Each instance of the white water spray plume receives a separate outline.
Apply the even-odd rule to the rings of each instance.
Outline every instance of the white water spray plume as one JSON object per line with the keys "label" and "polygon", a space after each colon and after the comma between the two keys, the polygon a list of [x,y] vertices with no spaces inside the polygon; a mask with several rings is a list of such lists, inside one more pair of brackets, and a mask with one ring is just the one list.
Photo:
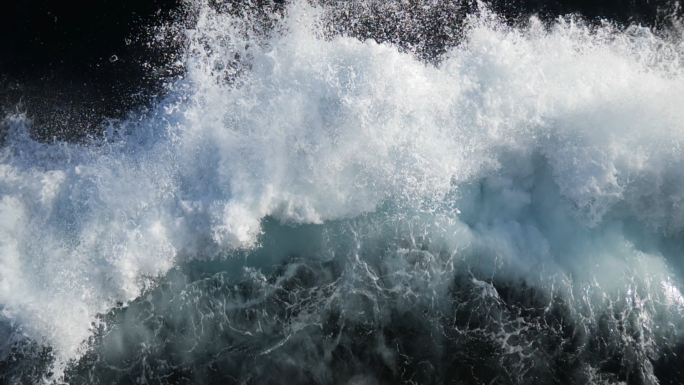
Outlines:
{"label": "white water spray plume", "polygon": [[592,26],[572,17],[545,24],[534,18],[514,28],[484,8],[463,20],[460,40],[428,63],[405,46],[353,38],[354,23],[334,25],[333,6],[295,1],[265,21],[197,0],[185,4],[189,17],[160,31],[183,42],[177,64],[186,70],[167,84],[170,93],[148,113],[109,123],[107,133],[86,143],[37,142],[28,133],[32,121],[19,113],[5,118],[9,129],[0,152],[0,353],[7,383],[284,383],[661,383],[663,376],[682,376],[664,369],[684,348],[684,299],[680,293],[684,263],[684,80],[681,38],[657,36],[642,27]]}

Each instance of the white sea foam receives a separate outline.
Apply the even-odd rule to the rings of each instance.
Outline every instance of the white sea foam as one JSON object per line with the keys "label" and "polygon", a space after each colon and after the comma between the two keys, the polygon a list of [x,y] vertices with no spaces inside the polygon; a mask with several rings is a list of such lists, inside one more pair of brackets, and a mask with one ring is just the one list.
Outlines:
{"label": "white sea foam", "polygon": [[[188,32],[187,77],[174,85],[178,89],[144,120],[115,123],[107,139],[86,145],[33,142],[26,134],[27,119],[21,115],[8,118],[10,130],[0,156],[0,305],[17,338],[23,335],[55,348],[58,365],[79,357],[97,314],[136,298],[150,281],[190,258],[213,257],[222,250],[258,247],[262,221],[269,216],[290,225],[354,218],[390,201],[424,221],[421,226],[455,250],[465,244],[490,251],[517,267],[520,276],[533,280],[541,266],[554,271],[586,272],[585,279],[596,276],[600,287],[620,280],[627,259],[645,260],[651,278],[668,274],[660,253],[638,254],[619,223],[630,218],[661,234],[678,234],[684,226],[684,178],[681,147],[684,142],[684,78],[681,72],[678,42],[666,42],[637,27],[621,31],[609,26],[593,29],[571,20],[560,21],[548,29],[532,19],[528,28],[506,28],[487,13],[472,17],[465,42],[449,51],[438,66],[426,65],[388,45],[344,37],[322,40],[316,30],[320,11],[297,1],[280,22],[282,33],[262,41],[241,34],[238,21],[198,3],[197,25]],[[236,82],[225,74],[237,51],[249,68]],[[412,261],[431,257],[406,250]],[[677,289],[662,285],[672,303]],[[600,266],[586,273],[589,260]],[[483,285],[483,295],[497,294]]]}

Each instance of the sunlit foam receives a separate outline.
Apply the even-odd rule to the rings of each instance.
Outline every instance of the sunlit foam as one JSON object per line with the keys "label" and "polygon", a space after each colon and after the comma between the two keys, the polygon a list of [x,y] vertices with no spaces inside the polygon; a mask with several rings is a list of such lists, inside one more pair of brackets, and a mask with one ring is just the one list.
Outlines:
{"label": "sunlit foam", "polygon": [[[284,226],[339,223],[374,213],[376,219],[403,234],[419,235],[431,249],[395,247],[393,256],[374,261],[382,248],[354,256],[348,286],[355,295],[368,295],[381,266],[404,297],[436,301],[448,294],[455,260],[478,261],[478,275],[506,271],[511,277],[549,288],[556,278],[569,286],[563,295],[573,298],[572,278],[602,290],[606,298],[586,296],[592,307],[606,306],[612,291],[634,283],[623,279],[635,260],[659,261],[640,285],[668,274],[661,255],[638,254],[622,232],[622,220],[642,222],[656,245],[660,234],[677,234],[684,227],[682,156],[680,147],[684,140],[684,87],[677,47],[637,27],[622,31],[609,26],[593,29],[573,20],[559,21],[548,30],[533,18],[527,28],[504,27],[487,13],[471,19],[464,42],[447,53],[438,65],[427,65],[389,45],[343,37],[321,39],[316,27],[321,11],[296,1],[280,23],[282,33],[262,39],[242,32],[240,21],[199,2],[196,24],[185,32],[187,77],[173,85],[177,90],[144,119],[112,123],[106,138],[85,145],[35,142],[25,133],[29,121],[23,116],[8,117],[10,131],[0,155],[0,305],[17,333],[54,348],[56,377],[61,375],[60,365],[81,356],[98,314],[136,298],[157,278],[188,261],[211,258],[234,249],[256,250],[261,244],[264,218],[275,218]],[[669,306],[682,306],[680,293],[665,281],[642,290],[663,290]],[[498,298],[491,283],[472,278],[482,297]],[[245,73],[224,71],[233,61],[239,51]],[[391,231],[384,229],[372,242],[392,246]],[[364,224],[354,242],[373,239]],[[360,307],[352,317],[369,316]]]}

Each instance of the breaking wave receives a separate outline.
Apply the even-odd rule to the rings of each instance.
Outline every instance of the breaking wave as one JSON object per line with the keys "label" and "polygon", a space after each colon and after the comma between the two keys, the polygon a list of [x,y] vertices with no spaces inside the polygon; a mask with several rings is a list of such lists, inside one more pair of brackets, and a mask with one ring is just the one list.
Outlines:
{"label": "breaking wave", "polygon": [[36,142],[28,136],[29,118],[18,114],[5,119],[8,129],[0,155],[0,299],[1,369],[9,382],[134,383],[313,383],[653,383],[683,376],[673,368],[681,360],[684,302],[681,286],[684,215],[684,82],[681,39],[664,39],[641,27],[591,26],[571,17],[546,25],[533,17],[525,26],[509,27],[486,9],[466,17],[462,40],[428,65],[404,47],[329,32],[327,8],[294,1],[284,12],[271,15],[272,28],[199,1],[187,4],[192,23],[179,23],[168,33],[185,43],[178,63],[184,74],[168,83],[169,95],[150,112],[111,122],[103,135],[84,144]]}

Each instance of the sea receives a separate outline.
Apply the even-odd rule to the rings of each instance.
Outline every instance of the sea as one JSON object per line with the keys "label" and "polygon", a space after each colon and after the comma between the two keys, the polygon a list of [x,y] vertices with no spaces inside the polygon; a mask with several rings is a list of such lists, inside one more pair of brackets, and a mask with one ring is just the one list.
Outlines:
{"label": "sea", "polygon": [[274,8],[205,0],[185,0],[174,16],[148,27],[147,46],[170,54],[164,63],[145,63],[161,74],[159,97],[102,123],[77,139],[36,138],[36,119],[19,106],[3,117],[0,153],[0,382],[8,384],[675,384],[684,383],[684,31],[674,16],[659,27],[568,14],[548,19],[536,14],[511,20],[483,2],[353,0],[348,2],[293,0]]}

